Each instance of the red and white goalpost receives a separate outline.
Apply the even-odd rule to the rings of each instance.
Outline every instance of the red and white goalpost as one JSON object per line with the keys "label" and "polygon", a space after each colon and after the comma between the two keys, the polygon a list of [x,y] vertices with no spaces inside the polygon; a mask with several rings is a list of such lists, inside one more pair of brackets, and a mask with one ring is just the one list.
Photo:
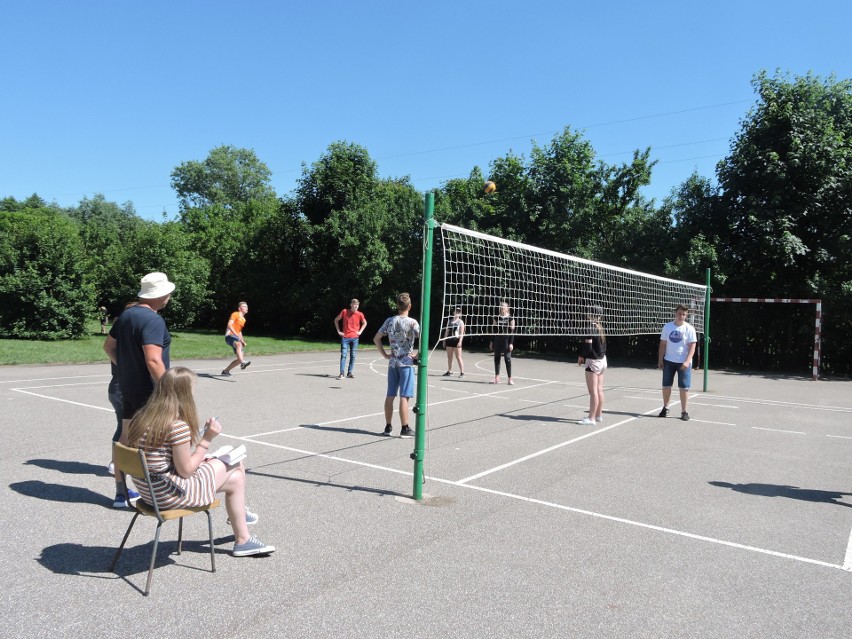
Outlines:
{"label": "red and white goalpost", "polygon": [[815,382],[819,379],[819,372],[821,349],[821,299],[798,299],[776,298],[751,298],[729,297],[721,297],[715,298],[711,297],[710,302],[726,302],[767,303],[792,304],[814,304],[816,308],[812,377]]}

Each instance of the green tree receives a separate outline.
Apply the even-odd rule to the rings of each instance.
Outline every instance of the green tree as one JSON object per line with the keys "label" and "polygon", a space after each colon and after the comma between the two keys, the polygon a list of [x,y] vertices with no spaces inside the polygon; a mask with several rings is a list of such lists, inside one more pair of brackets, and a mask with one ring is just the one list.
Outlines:
{"label": "green tree", "polygon": [[[211,292],[212,298],[205,297],[205,304],[197,309],[198,313],[194,320],[208,326],[217,326],[222,320],[222,312],[236,305],[239,299],[248,297],[248,256],[256,254],[251,243],[279,212],[279,202],[270,182],[271,172],[253,151],[229,146],[221,146],[213,149],[203,162],[191,161],[179,165],[172,173],[172,185],[179,197],[181,227],[191,238],[191,246],[210,264],[211,279],[205,288]],[[272,254],[263,259],[277,259]]]}
{"label": "green tree", "polygon": [[303,164],[301,177],[298,182],[296,193],[297,204],[300,211],[312,224],[321,224],[332,212],[355,208],[362,202],[371,198],[379,182],[376,163],[371,159],[366,149],[359,145],[342,141],[331,143],[322,157],[309,167]]}
{"label": "green tree", "polygon": [[129,202],[122,205],[106,201],[101,193],[90,199],[86,198],[68,211],[70,217],[80,224],[80,235],[86,256],[82,264],[88,281],[94,291],[96,306],[105,306],[113,316],[120,312],[127,301],[126,292],[135,275],[131,267],[132,258],[129,251],[135,244],[134,239],[144,225],[143,220],[136,215],[133,205]]}
{"label": "green tree", "polygon": [[852,291],[852,266],[847,258],[852,247],[852,80],[821,79],[810,74],[792,79],[779,73],[772,77],[761,71],[752,82],[760,99],[745,119],[733,142],[730,155],[717,167],[721,204],[726,212],[730,234],[724,247],[724,259],[731,273],[731,286],[736,286],[742,293],[798,297],[822,295],[847,297]]}
{"label": "green tree", "polygon": [[91,289],[84,277],[84,255],[77,225],[65,215],[53,209],[25,207],[15,212],[0,212],[0,319],[7,335],[18,338],[53,339],[78,338],[85,334],[85,321],[95,313],[95,305]]}

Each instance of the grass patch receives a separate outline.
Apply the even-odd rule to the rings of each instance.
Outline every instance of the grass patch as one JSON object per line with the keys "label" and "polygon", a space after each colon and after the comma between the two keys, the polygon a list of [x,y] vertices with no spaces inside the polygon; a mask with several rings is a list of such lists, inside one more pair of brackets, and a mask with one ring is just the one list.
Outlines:
{"label": "grass patch", "polygon": [[[31,340],[0,339],[0,365],[32,365],[107,362],[103,347],[106,336],[100,334],[99,324],[92,326],[92,332],[78,340],[39,341]],[[225,344],[223,334],[218,331],[172,331],[172,343],[170,349],[170,360],[203,359],[229,360],[233,358],[231,349]],[[306,340],[274,337],[246,336],[247,346],[246,353],[248,357],[281,353],[321,351],[337,351],[340,347],[339,341]]]}

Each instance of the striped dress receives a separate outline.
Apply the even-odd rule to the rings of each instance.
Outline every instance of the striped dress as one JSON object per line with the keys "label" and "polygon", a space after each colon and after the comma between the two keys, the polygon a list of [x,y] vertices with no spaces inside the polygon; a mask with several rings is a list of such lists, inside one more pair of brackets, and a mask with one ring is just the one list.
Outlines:
{"label": "striped dress", "polygon": [[[208,461],[202,462],[192,476],[184,478],[177,473],[173,460],[173,446],[191,442],[191,428],[183,421],[176,421],[162,446],[158,448],[146,448],[144,436],[139,445],[144,451],[156,498],[161,509],[170,509],[184,507],[204,506],[213,502],[215,498],[215,471]],[[147,485],[138,480],[135,485],[143,501],[149,504],[153,503]]]}

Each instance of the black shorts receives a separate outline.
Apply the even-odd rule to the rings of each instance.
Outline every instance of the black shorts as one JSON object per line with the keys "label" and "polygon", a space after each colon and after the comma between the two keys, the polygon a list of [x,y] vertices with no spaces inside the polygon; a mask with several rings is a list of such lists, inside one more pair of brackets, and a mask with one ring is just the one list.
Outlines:
{"label": "black shorts", "polygon": [[144,395],[123,393],[121,401],[122,413],[122,418],[128,420],[134,416],[136,412],[144,406],[151,394],[146,394]]}
{"label": "black shorts", "polygon": [[446,348],[447,347],[458,347],[459,343],[459,338],[450,338],[445,341]]}

